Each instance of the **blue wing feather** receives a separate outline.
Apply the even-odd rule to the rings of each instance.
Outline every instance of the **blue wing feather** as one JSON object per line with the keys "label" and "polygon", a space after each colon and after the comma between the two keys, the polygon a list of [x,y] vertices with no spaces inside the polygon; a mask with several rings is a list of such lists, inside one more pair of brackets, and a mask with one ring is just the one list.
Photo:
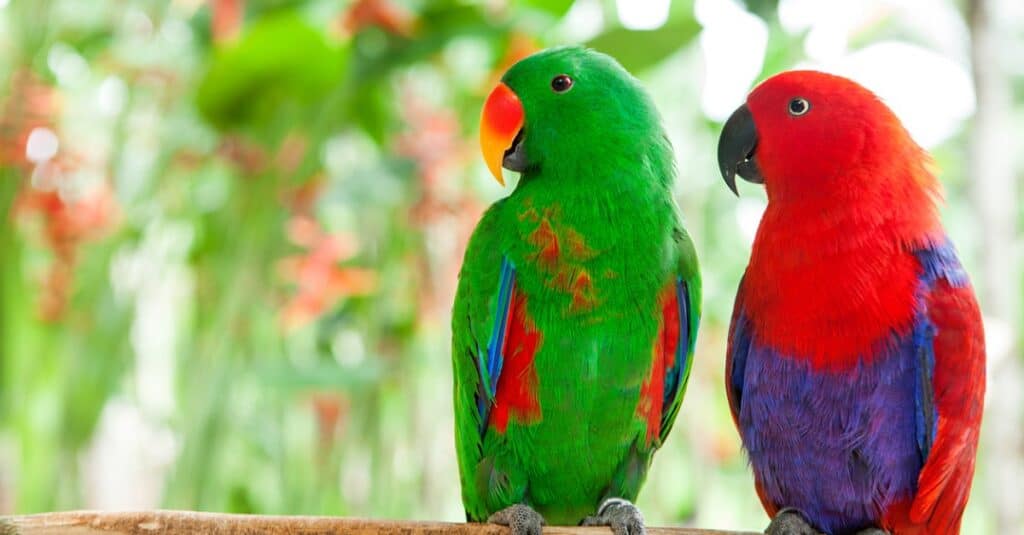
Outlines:
{"label": "blue wing feather", "polygon": [[920,280],[922,285],[918,317],[915,323],[914,336],[918,371],[915,389],[916,427],[916,437],[922,460],[926,460],[935,441],[937,428],[937,415],[933,382],[935,363],[934,343],[935,327],[928,318],[928,312],[923,304],[927,295],[938,280],[945,280],[955,287],[962,287],[969,284],[968,276],[958,260],[955,249],[947,239],[941,243],[916,251],[915,255],[921,266]]}
{"label": "blue wing feather", "polygon": [[970,283],[966,272],[960,264],[954,246],[947,240],[941,244],[916,251],[915,255],[921,264],[922,269],[921,280],[929,290],[938,279],[946,279],[953,287],[963,287]]}
{"label": "blue wing feather", "polygon": [[676,350],[676,357],[672,366],[666,372],[663,391],[664,407],[669,407],[679,393],[680,382],[687,376],[691,362],[687,357],[691,345],[690,332],[690,311],[688,289],[686,282],[681,277],[677,277],[676,284],[676,292],[679,322],[679,339]]}
{"label": "blue wing feather", "polygon": [[499,289],[495,311],[495,316],[490,337],[485,351],[477,350],[477,368],[480,374],[480,388],[477,394],[477,408],[482,433],[487,424],[490,408],[494,400],[497,385],[503,365],[503,352],[507,329],[509,312],[515,280],[515,268],[507,258],[503,256],[499,282]]}
{"label": "blue wing feather", "polygon": [[729,390],[729,401],[734,417],[738,418],[743,388],[747,357],[750,351],[752,339],[749,320],[740,302],[740,295],[742,295],[742,283],[736,301],[734,317],[731,325],[729,351],[727,358],[727,386]]}
{"label": "blue wing feather", "polygon": [[913,337],[917,369],[915,387],[916,438],[922,461],[927,458],[935,438],[937,418],[934,402],[933,380],[935,361],[935,355],[932,341],[934,337],[935,329],[922,312],[916,324]]}

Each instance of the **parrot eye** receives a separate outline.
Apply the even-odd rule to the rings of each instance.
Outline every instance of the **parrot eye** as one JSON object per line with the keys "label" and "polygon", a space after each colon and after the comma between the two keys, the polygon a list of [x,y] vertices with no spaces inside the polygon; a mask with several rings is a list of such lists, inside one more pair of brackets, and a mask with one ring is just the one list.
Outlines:
{"label": "parrot eye", "polygon": [[791,100],[788,105],[788,110],[791,116],[800,116],[806,114],[810,108],[810,103],[804,98],[798,97]]}
{"label": "parrot eye", "polygon": [[565,93],[573,86],[573,81],[568,75],[562,74],[557,76],[552,79],[551,84],[552,90],[558,93]]}

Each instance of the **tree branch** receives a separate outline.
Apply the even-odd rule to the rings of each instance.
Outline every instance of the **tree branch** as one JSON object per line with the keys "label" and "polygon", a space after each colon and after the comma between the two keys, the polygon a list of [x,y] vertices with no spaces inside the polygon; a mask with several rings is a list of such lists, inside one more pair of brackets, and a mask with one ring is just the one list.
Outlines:
{"label": "tree branch", "polygon": [[[349,535],[374,535],[384,533],[400,533],[404,535],[507,535],[507,528],[489,524],[475,524],[377,520],[329,517],[241,515],[184,511],[107,512],[85,511],[71,511],[7,517],[0,520],[0,535],[173,535],[189,533],[201,533],[217,535],[251,534],[258,533],[272,535],[307,535],[337,533]],[[754,535],[734,532],[680,528],[648,528],[649,535]],[[549,527],[544,530],[546,535],[605,535],[611,532],[607,528]]]}

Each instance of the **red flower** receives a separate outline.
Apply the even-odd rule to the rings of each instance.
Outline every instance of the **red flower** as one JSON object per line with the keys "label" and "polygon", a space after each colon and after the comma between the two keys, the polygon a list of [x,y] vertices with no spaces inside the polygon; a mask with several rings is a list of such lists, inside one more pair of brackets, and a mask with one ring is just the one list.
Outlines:
{"label": "red flower", "polygon": [[406,37],[411,37],[415,30],[416,22],[414,15],[405,9],[387,0],[356,0],[343,15],[341,24],[343,29],[349,33],[354,34],[367,27],[378,27],[390,33]]}
{"label": "red flower", "polygon": [[282,276],[296,286],[295,293],[282,309],[280,319],[285,330],[293,330],[310,323],[346,297],[367,294],[375,290],[377,281],[376,273],[372,270],[340,266],[341,262],[352,257],[358,249],[353,237],[343,234],[326,234],[312,218],[304,216],[295,216],[289,222],[287,232],[290,240],[308,250],[303,254],[293,255],[280,261],[278,267]]}
{"label": "red flower", "polygon": [[349,407],[348,399],[343,394],[330,392],[316,392],[311,397],[311,403],[316,419],[321,451],[326,452],[332,448],[338,434],[342,433]]}
{"label": "red flower", "polygon": [[212,10],[211,31],[215,42],[223,42],[232,40],[240,34],[245,8],[245,0],[212,0]]}
{"label": "red flower", "polygon": [[[77,199],[71,200],[63,199],[57,189],[46,191],[29,186],[22,189],[14,203],[14,217],[27,233],[42,242],[43,246],[52,252],[53,257],[46,271],[40,278],[39,314],[45,321],[58,321],[65,311],[73,280],[73,273],[82,243],[102,237],[113,226],[117,212],[116,203],[111,191],[106,186]],[[53,162],[46,162],[39,167],[54,166]]]}

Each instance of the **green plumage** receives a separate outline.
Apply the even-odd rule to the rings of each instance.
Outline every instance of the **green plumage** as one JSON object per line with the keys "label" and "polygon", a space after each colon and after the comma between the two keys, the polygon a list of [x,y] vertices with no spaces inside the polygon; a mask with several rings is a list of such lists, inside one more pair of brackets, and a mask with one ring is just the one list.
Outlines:
{"label": "green plumage", "polygon": [[[680,222],[670,190],[676,173],[671,148],[652,102],[637,81],[606,55],[575,47],[548,50],[519,62],[502,79],[520,97],[525,113],[522,145],[530,165],[510,196],[492,205],[477,226],[466,252],[453,312],[453,356],[457,447],[464,505],[469,519],[479,521],[514,503],[528,503],[552,524],[576,524],[608,497],[635,499],[655,451],[670,430],[685,388],[700,312],[700,279],[693,245]],[[533,362],[540,416],[532,422],[510,417],[504,434],[480,420],[478,360],[494,330],[503,258],[515,266],[515,292],[524,298],[526,315],[540,336]],[[642,387],[651,374],[659,328],[663,322],[663,299],[677,288],[677,280],[684,283],[689,338],[679,341],[685,360],[677,391],[662,411],[660,435],[647,439],[647,422],[638,412]],[[551,79],[565,73],[575,81],[570,92],[552,92]]]}

